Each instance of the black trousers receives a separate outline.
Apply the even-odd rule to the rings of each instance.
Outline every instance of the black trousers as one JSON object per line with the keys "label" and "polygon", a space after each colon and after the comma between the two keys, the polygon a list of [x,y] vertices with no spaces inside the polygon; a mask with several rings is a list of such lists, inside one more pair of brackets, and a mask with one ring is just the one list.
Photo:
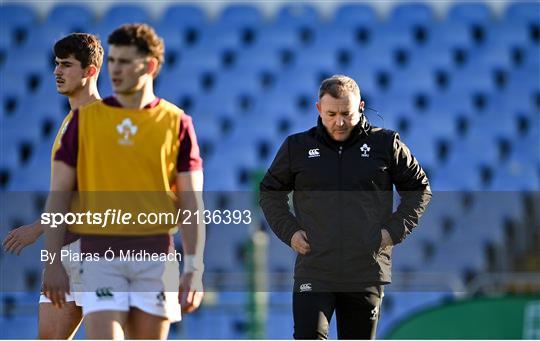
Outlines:
{"label": "black trousers", "polygon": [[295,288],[293,295],[294,339],[328,339],[328,329],[334,310],[336,314],[338,339],[375,339],[378,320],[379,320],[383,293],[383,285],[378,285],[359,288],[359,291],[339,291],[327,292],[316,290],[317,284],[305,281],[295,281]]}

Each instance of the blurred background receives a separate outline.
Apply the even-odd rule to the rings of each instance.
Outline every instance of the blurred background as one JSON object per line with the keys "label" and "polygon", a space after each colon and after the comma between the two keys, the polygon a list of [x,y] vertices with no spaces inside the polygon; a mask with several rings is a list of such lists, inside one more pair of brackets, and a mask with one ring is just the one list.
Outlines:
{"label": "blurred background", "polygon": [[[419,226],[405,242],[393,250],[394,283],[386,289],[378,335],[382,338],[469,338],[499,339],[540,338],[540,3],[536,1],[474,1],[240,2],[229,1],[195,2],[76,2],[56,1],[38,2],[2,1],[0,12],[0,238],[17,226],[35,221],[42,210],[50,176],[50,152],[55,133],[70,108],[66,99],[55,91],[52,48],[55,41],[73,30],[98,34],[107,51],[106,37],[115,27],[128,22],[145,22],[154,26],[166,43],[166,63],[155,83],[156,94],[178,105],[193,117],[204,160],[206,203],[208,209],[249,209],[254,212],[252,225],[208,225],[205,286],[208,291],[202,308],[172,327],[169,337],[195,339],[292,338],[291,288],[294,253],[272,235],[256,204],[258,182],[286,135],[315,126],[317,90],[322,79],[341,72],[358,81],[371,124],[397,130],[430,176],[434,197]],[[40,241],[17,256],[0,253],[0,338],[35,338],[37,334],[37,302],[41,278]],[[105,66],[98,81],[102,97],[112,94]]]}

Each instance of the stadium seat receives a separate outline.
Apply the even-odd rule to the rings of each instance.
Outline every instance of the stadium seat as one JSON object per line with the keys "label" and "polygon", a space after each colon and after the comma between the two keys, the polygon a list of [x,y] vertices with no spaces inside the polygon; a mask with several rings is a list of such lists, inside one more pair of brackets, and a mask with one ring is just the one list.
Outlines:
{"label": "stadium seat", "polygon": [[403,137],[403,142],[408,146],[412,153],[422,166],[426,168],[434,168],[438,164],[436,139],[434,138],[421,137],[417,134],[412,133],[404,139]]}
{"label": "stadium seat", "polygon": [[[237,170],[231,166],[224,167],[222,161],[225,161],[223,157],[219,158],[215,158],[213,157],[210,161],[205,163],[204,167],[204,171],[207,175],[205,178],[204,190],[207,191],[222,191],[222,192],[238,190],[238,179]],[[214,156],[217,156],[218,151],[214,151]]]}
{"label": "stadium seat", "polygon": [[332,25],[327,24],[318,26],[314,29],[314,38],[312,46],[317,47],[320,51],[324,48],[328,50],[335,49],[341,47],[345,48],[354,46],[356,43],[356,33],[354,29],[346,27],[340,27]]}
{"label": "stadium seat", "polygon": [[[456,235],[456,237],[450,238],[436,248],[436,252],[433,260],[427,263],[424,268],[424,272],[432,272],[440,274],[454,274],[465,280],[469,275],[478,275],[487,271],[488,263],[484,245],[478,240],[469,238],[465,235],[463,237]],[[461,250],[458,252],[454,251]]]}
{"label": "stadium seat", "polygon": [[408,68],[403,70],[398,70],[392,74],[392,81],[390,87],[390,91],[399,92],[412,93],[432,91],[436,86],[436,81],[434,71],[425,68],[421,69]]}
{"label": "stadium seat", "polygon": [[36,144],[41,140],[42,134],[41,125],[34,121],[33,124],[29,124],[29,117],[26,115],[14,115],[4,119],[2,132],[5,139],[18,142],[24,142],[32,144]]}
{"label": "stadium seat", "polygon": [[264,18],[258,7],[250,5],[244,4],[229,4],[228,6],[224,7],[220,14],[218,18],[218,25],[226,29],[236,29],[248,27],[256,27],[264,23]]}
{"label": "stadium seat", "polygon": [[31,46],[11,51],[7,57],[5,64],[4,70],[11,72],[19,72],[19,77],[24,77],[31,73],[51,72],[48,74],[52,74],[53,68],[54,70],[51,50],[39,49],[41,48],[35,49]]}
{"label": "stadium seat", "polygon": [[269,46],[258,45],[256,46],[242,49],[238,52],[234,68],[237,70],[243,70],[254,73],[267,72],[276,73],[281,69],[282,63],[280,59],[279,51],[274,48]]}
{"label": "stadium seat", "polygon": [[219,23],[213,26],[209,26],[202,30],[201,29],[200,39],[197,46],[206,49],[212,48],[216,51],[218,50],[227,48],[232,49],[239,49],[243,44],[241,32],[231,29],[226,26],[221,26],[223,25]]}
{"label": "stadium seat", "polygon": [[53,8],[49,11],[45,20],[45,25],[50,25],[59,24],[64,25],[68,27],[89,27],[94,21],[94,16],[89,8],[85,5],[74,3],[56,3]]}
{"label": "stadium seat", "polygon": [[537,2],[521,1],[517,1],[508,4],[505,11],[505,19],[510,21],[519,22],[525,21],[531,23],[540,24],[540,18],[538,14],[540,11],[540,6]]}
{"label": "stadium seat", "polygon": [[486,45],[485,50],[488,51],[494,46],[505,46],[509,48],[518,47],[525,47],[534,44],[534,42],[530,34],[529,27],[523,22],[502,21],[492,25],[489,25],[486,30]]}
{"label": "stadium seat", "polygon": [[[479,66],[485,70],[491,70],[494,72],[504,72],[505,74],[512,69],[513,65],[511,50],[508,46],[498,44],[496,45],[491,45],[483,49],[474,51],[470,55],[470,64],[475,66]],[[501,86],[504,86],[504,83],[501,83]]]}
{"label": "stadium seat", "polygon": [[538,171],[534,165],[530,163],[530,159],[527,163],[521,160],[512,158],[498,168],[497,166],[490,189],[498,191],[517,191],[538,190],[540,187],[540,181]]}
{"label": "stadium seat", "polygon": [[453,3],[446,16],[446,20],[464,23],[468,25],[485,25],[489,24],[494,19],[491,10],[487,4],[480,2],[466,2],[461,3]]}
{"label": "stadium seat", "polygon": [[220,70],[222,66],[222,62],[221,55],[219,52],[220,50],[213,46],[208,46],[200,45],[200,47],[185,50],[180,61],[176,67],[180,67],[184,69],[201,70]]}
{"label": "stadium seat", "polygon": [[205,25],[207,20],[206,14],[203,8],[199,7],[201,6],[186,4],[175,4],[173,3],[166,7],[159,21],[166,25],[173,25],[180,28],[193,27],[201,27]]}
{"label": "stadium seat", "polygon": [[334,13],[332,21],[332,26],[337,27],[351,28],[355,28],[359,25],[371,25],[376,24],[379,20],[378,16],[374,9],[370,4],[356,3],[344,3],[337,8]]}
{"label": "stadium seat", "polygon": [[253,48],[272,48],[276,50],[296,48],[301,41],[300,34],[296,28],[288,26],[277,25],[273,24],[274,25],[267,25],[261,26],[257,33],[257,40]]}
{"label": "stadium seat", "polygon": [[28,28],[37,23],[38,17],[34,9],[30,6],[24,4],[16,3],[3,3],[0,9],[0,27],[2,31],[6,30],[10,30],[18,28]]}
{"label": "stadium seat", "polygon": [[[337,54],[335,50],[330,48],[318,45],[299,50],[293,63],[293,67],[298,70],[308,70],[314,73],[319,71],[326,70],[331,73],[338,68]],[[294,70],[290,71],[294,73]]]}
{"label": "stadium seat", "polygon": [[[411,236],[407,237],[406,241],[401,245],[392,248],[392,270],[398,272],[417,271],[422,269],[426,260],[424,256],[423,247],[423,242],[422,233],[424,229],[419,229],[417,227]],[[426,228],[433,228],[433,226],[426,226]]]}
{"label": "stadium seat", "polygon": [[[459,162],[450,163],[449,162],[439,169],[437,171],[435,176],[430,180],[431,189],[435,191],[468,191],[481,190],[482,188],[481,180],[479,172],[476,166],[469,164],[470,160],[465,163],[462,158]],[[457,169],[461,170],[458,172],[455,170]]]}
{"label": "stadium seat", "polygon": [[306,3],[299,3],[297,4],[286,4],[280,7],[273,21],[274,25],[285,26],[297,28],[306,27],[312,27],[317,25],[317,23],[321,22],[318,11],[313,5]]}
{"label": "stadium seat", "polygon": [[436,20],[432,7],[427,4],[423,3],[416,2],[407,3],[399,4],[393,7],[388,17],[387,22],[397,23],[401,25],[406,25],[429,24]]}
{"label": "stadium seat", "polygon": [[112,4],[106,11],[100,20],[101,24],[106,24],[111,30],[123,24],[128,23],[150,23],[151,21],[148,13],[145,7],[134,4]]}
{"label": "stadium seat", "polygon": [[394,69],[394,61],[392,53],[392,49],[388,49],[384,46],[378,45],[375,43],[367,48],[359,48],[352,51],[353,59],[349,67],[351,70],[363,70],[367,72],[390,71]]}
{"label": "stadium seat", "polygon": [[234,274],[242,272],[243,265],[241,257],[242,253],[242,247],[249,237],[247,225],[237,225],[233,224],[227,225],[223,224],[217,225],[213,225],[209,227],[209,232],[207,236],[207,241],[208,245],[220,245],[220,248],[210,249],[206,250],[205,260],[207,271],[211,272],[219,270],[224,270],[228,273]]}
{"label": "stadium seat", "polygon": [[[455,48],[457,47],[467,49],[473,44],[473,38],[467,26],[462,23],[448,21],[444,21],[436,25],[431,26],[430,29],[428,39],[428,45],[433,46],[437,46],[451,48]],[[452,32],[452,34],[448,34],[448,32]]]}
{"label": "stadium seat", "polygon": [[376,28],[373,32],[373,39],[371,42],[371,46],[379,46],[384,49],[389,50],[394,50],[398,48],[409,48],[414,46],[415,42],[413,32],[410,28],[406,26],[402,26],[402,22],[392,22],[388,23],[388,21],[386,25],[382,25]]}
{"label": "stadium seat", "polygon": [[156,33],[165,40],[166,54],[168,54],[172,48],[172,50],[177,51],[182,48],[189,48],[191,44],[187,42],[188,29],[186,28],[176,26],[164,21],[159,21],[155,26]]}

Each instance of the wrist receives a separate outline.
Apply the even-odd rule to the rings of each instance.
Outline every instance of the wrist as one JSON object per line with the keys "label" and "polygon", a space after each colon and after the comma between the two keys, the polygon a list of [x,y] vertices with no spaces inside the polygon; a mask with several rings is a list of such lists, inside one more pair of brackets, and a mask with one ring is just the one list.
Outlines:
{"label": "wrist", "polygon": [[202,259],[203,258],[195,255],[190,255],[186,254],[183,258],[183,272],[186,273],[202,273],[204,270],[204,264]]}

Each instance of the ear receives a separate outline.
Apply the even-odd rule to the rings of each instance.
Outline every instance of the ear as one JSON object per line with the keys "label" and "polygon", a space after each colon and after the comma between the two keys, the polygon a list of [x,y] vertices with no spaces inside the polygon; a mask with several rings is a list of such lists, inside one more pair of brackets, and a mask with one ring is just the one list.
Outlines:
{"label": "ear", "polygon": [[319,113],[320,116],[322,114],[321,105],[319,101],[317,102],[316,103],[316,107]]}
{"label": "ear", "polygon": [[98,75],[99,71],[96,66],[92,65],[89,65],[87,68],[86,72],[85,77],[89,77],[87,78],[93,77]]}
{"label": "ear", "polygon": [[360,113],[364,113],[365,109],[365,102],[363,101],[361,101],[359,107],[359,111]]}
{"label": "ear", "polygon": [[149,58],[147,66],[147,72],[152,75],[155,76],[156,73],[158,69],[158,63],[157,59],[152,57],[153,58]]}

